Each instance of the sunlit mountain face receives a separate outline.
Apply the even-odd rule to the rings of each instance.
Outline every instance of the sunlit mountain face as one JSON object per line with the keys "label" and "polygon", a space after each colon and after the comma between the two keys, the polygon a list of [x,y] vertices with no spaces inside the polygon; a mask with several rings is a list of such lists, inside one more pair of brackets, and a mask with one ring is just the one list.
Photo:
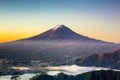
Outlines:
{"label": "sunlit mountain face", "polygon": [[72,64],[75,59],[79,57],[83,57],[88,55],[96,53],[96,54],[101,53],[108,52],[112,52],[119,49],[120,47],[120,45],[118,44],[107,42],[100,40],[98,40],[81,35],[73,31],[64,25],[59,25],[41,34],[25,39],[15,41],[7,43],[0,44],[0,58],[3,59],[8,59],[16,61],[18,63],[28,63],[33,60],[38,60],[42,62],[45,62],[50,65],[65,65]]}

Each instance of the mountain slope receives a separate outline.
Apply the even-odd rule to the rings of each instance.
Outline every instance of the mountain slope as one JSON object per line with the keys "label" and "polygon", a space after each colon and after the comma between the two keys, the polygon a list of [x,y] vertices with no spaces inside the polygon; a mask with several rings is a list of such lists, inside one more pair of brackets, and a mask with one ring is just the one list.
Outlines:
{"label": "mountain slope", "polygon": [[117,51],[116,51],[112,53],[108,53],[94,54],[80,59],[76,59],[75,63],[78,65],[83,66],[95,66],[108,67],[113,68],[120,69],[120,50],[119,50]]}
{"label": "mountain slope", "polygon": [[104,42],[99,40],[98,40],[84,36],[77,33],[68,28],[67,26],[63,25],[59,25],[41,34],[34,36],[30,38],[24,39],[25,40],[31,40],[46,41],[73,41],[88,42]]}

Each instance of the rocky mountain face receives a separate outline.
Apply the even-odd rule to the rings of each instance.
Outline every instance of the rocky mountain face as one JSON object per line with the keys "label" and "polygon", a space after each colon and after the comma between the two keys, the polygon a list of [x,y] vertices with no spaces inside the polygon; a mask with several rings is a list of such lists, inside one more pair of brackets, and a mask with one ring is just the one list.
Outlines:
{"label": "rocky mountain face", "polygon": [[94,54],[83,58],[79,58],[75,60],[75,64],[82,66],[98,66],[111,68],[120,69],[120,50],[118,50],[112,53],[108,53]]}

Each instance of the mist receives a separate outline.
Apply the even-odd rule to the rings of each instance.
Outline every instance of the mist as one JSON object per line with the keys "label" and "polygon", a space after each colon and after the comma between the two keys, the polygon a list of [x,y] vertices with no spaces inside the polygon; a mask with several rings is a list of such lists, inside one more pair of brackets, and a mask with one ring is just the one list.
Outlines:
{"label": "mist", "polygon": [[[91,42],[83,42],[67,41],[61,41],[63,42],[55,41],[17,41],[13,42],[0,44],[0,57],[1,59],[5,58],[15,60],[17,59],[18,60],[21,62],[24,62],[34,60],[40,60],[42,62],[48,62],[50,66],[51,65],[67,65],[65,64],[71,65],[76,58],[78,58],[86,56],[93,54],[97,54],[104,53],[112,52],[120,48],[120,46],[116,44],[112,43],[101,43],[93,42],[95,43]],[[9,55],[10,54],[12,55]]]}

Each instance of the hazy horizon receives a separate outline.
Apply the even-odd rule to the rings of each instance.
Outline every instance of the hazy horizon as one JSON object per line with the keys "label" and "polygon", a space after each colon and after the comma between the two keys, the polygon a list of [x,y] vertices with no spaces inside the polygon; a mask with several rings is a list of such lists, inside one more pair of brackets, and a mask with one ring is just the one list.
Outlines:
{"label": "hazy horizon", "polygon": [[67,26],[74,31],[82,35],[97,39],[99,39],[105,41],[120,43],[120,32],[119,34],[120,26],[120,1],[116,0],[70,0],[9,0],[1,0],[0,3],[0,43],[5,42],[13,41],[15,40],[22,39],[37,35],[52,28],[57,25],[62,24]]}

